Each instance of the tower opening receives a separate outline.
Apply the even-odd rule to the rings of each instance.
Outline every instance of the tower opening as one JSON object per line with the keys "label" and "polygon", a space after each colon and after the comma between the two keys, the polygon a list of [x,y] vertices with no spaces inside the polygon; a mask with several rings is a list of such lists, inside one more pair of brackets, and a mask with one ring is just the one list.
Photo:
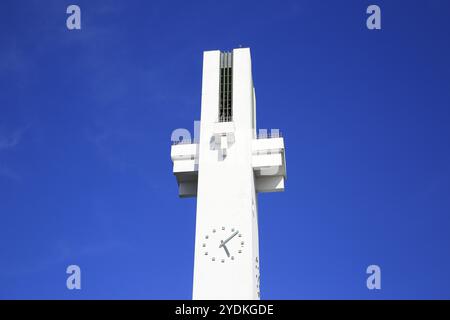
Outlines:
{"label": "tower opening", "polygon": [[220,80],[219,117],[219,122],[232,122],[232,70],[232,52],[220,52]]}

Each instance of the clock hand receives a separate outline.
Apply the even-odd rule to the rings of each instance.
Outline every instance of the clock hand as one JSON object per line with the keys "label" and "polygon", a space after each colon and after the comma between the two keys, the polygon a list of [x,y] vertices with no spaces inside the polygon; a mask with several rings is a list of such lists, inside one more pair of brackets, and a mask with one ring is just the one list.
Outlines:
{"label": "clock hand", "polygon": [[223,246],[235,236],[240,232],[238,230],[236,231],[229,237],[224,241],[223,240],[219,246],[220,249]]}
{"label": "clock hand", "polygon": [[228,257],[230,257],[230,254],[226,246],[224,245],[221,246],[224,248],[224,249]]}

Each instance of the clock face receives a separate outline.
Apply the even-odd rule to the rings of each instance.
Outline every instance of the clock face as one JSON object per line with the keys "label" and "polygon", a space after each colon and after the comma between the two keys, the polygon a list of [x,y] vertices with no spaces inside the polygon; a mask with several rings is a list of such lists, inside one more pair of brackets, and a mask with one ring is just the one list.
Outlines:
{"label": "clock face", "polygon": [[214,263],[231,263],[237,260],[242,253],[246,245],[243,236],[237,228],[224,226],[221,226],[217,228],[212,228],[203,236],[201,245],[204,257]]}

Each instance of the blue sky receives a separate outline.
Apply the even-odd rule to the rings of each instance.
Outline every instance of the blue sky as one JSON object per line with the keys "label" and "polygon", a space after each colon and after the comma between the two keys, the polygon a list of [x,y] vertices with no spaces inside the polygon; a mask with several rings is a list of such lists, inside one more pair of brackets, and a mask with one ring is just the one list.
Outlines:
{"label": "blue sky", "polygon": [[[241,46],[251,48],[257,100],[257,123],[259,128],[279,128],[285,136],[288,177],[285,193],[259,195],[261,283],[262,299],[335,299],[450,298],[450,28],[448,21],[450,2],[442,0],[418,1],[111,1],[4,1],[0,2],[0,298],[119,299],[191,299],[195,217],[195,199],[179,199],[170,157],[170,136],[174,128],[192,128],[200,113],[202,51],[218,49],[227,50]],[[382,290],[370,292],[366,287],[366,266],[377,263],[382,270]],[[372,3],[381,6],[383,30],[369,31],[366,27],[366,7]],[[70,263],[82,267],[82,290],[67,290],[65,269]],[[82,30],[66,30],[66,7],[73,2],[81,7]]]}

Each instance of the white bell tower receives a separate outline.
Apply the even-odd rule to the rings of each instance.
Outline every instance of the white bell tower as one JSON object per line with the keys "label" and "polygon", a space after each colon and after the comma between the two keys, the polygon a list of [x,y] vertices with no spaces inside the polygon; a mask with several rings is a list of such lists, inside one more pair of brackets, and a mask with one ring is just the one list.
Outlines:
{"label": "white bell tower", "polygon": [[256,131],[256,102],[252,77],[250,52],[249,48],[239,48],[230,52],[210,51],[204,52],[201,109],[200,136],[198,141],[183,140],[172,145],[171,156],[173,163],[173,171],[177,179],[180,197],[197,196],[193,299],[260,299],[259,251],[258,240],[258,210],[257,193],[283,191],[286,174],[284,142],[278,131],[273,129],[268,136],[265,130],[261,130],[259,136]]}

